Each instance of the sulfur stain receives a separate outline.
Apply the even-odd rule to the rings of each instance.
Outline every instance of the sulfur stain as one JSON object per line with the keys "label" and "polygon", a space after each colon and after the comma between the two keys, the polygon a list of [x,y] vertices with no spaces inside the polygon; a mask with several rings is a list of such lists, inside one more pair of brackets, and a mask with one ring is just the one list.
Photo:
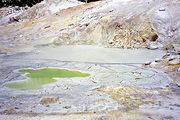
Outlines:
{"label": "sulfur stain", "polygon": [[82,77],[87,77],[91,75],[88,73],[83,73],[79,71],[65,69],[55,68],[43,68],[41,69],[23,69],[19,70],[19,72],[24,73],[26,73],[26,76],[28,79],[21,81],[10,82],[6,84],[6,86],[11,88],[23,90],[21,89],[37,89],[41,88],[41,86],[58,81],[53,78],[65,78]]}
{"label": "sulfur stain", "polygon": [[58,103],[60,101],[58,97],[44,97],[46,98],[42,98],[40,101],[40,104],[45,105],[51,104],[54,103]]}
{"label": "sulfur stain", "polygon": [[127,110],[131,110],[133,108],[140,108],[138,107],[146,103],[144,100],[148,95],[152,94],[154,94],[149,91],[145,89],[140,87],[127,86],[123,86],[119,85],[121,86],[107,86],[99,88],[98,91],[104,92],[105,93],[109,93],[107,94],[111,95],[112,99],[113,99],[119,102],[120,105],[121,103],[121,107],[119,109]]}

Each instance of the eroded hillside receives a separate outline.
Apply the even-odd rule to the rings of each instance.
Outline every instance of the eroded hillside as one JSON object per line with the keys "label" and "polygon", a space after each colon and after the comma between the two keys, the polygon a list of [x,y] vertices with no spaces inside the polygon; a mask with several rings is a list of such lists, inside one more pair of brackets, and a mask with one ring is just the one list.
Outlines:
{"label": "eroded hillside", "polygon": [[[8,42],[8,39],[13,39],[13,46],[18,46],[26,44],[38,45],[45,44],[61,45],[78,44],[98,45],[107,47],[130,48],[141,48],[148,47],[153,49],[160,48],[172,48],[172,44],[169,43],[178,44],[179,42],[179,34],[180,16],[178,11],[180,2],[178,0],[173,2],[169,1],[151,0],[145,1],[113,0],[111,1],[101,1],[93,2],[86,4],[81,2],[71,1],[60,1],[49,2],[50,4],[45,3],[47,2],[42,2],[26,10],[19,15],[15,17],[20,22],[14,22],[10,24],[4,23],[6,25],[1,25],[1,29],[4,29],[1,32],[1,44],[4,41]],[[7,48],[7,44],[4,44]]]}

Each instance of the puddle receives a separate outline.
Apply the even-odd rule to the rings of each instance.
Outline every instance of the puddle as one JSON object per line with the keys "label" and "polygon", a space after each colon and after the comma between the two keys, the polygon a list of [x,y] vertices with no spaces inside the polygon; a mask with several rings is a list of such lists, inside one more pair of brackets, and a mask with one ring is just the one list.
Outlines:
{"label": "puddle", "polygon": [[[38,47],[38,53],[35,54],[33,53],[27,56],[26,55],[26,59],[50,59],[64,61],[75,61],[79,62],[98,63],[115,63],[134,64],[132,63],[139,64],[145,63],[148,61],[154,61],[154,59],[161,58],[166,54],[166,52],[161,50],[157,50],[137,49],[129,49],[109,48],[105,48],[96,46],[86,45],[67,45],[69,46],[46,47],[42,47],[40,50]],[[47,50],[48,48],[48,52]]]}
{"label": "puddle", "polygon": [[36,89],[41,88],[41,86],[52,83],[58,81],[53,78],[65,78],[82,77],[87,77],[91,75],[88,73],[83,73],[79,71],[65,69],[55,68],[42,68],[40,69],[23,69],[19,70],[19,72],[24,73],[26,73],[25,74],[27,78],[26,80],[20,81],[10,82],[6,84],[6,86],[11,88],[23,90],[21,89]]}

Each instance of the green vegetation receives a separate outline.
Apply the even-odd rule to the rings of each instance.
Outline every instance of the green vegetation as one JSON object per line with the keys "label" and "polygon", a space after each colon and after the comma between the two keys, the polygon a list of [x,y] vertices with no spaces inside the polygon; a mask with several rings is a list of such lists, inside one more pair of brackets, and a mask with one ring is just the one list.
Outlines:
{"label": "green vegetation", "polygon": [[41,69],[35,69],[37,70],[31,69],[23,69],[19,70],[19,72],[26,73],[28,73],[25,75],[29,78],[27,80],[12,82],[7,83],[6,86],[8,87],[22,90],[23,89],[37,89],[46,84],[53,83],[57,81],[57,80],[53,79],[56,78],[65,78],[82,77],[87,77],[91,75],[87,73],[83,73],[78,71],[64,69],[54,68],[43,68]]}
{"label": "green vegetation", "polygon": [[32,6],[37,3],[41,2],[43,0],[1,0],[0,3],[0,7],[7,6],[27,6],[25,5],[29,6]]}
{"label": "green vegetation", "polygon": [[[7,6],[5,7],[10,6],[30,6],[30,7],[44,0],[1,0],[0,3],[0,7],[4,7]],[[98,0],[79,0],[78,1],[85,2],[89,2],[100,1]]]}

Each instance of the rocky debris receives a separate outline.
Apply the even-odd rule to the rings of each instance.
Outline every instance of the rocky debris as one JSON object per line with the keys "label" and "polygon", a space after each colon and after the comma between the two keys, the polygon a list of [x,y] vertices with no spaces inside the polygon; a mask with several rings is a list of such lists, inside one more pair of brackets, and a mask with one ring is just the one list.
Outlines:
{"label": "rocky debris", "polygon": [[157,42],[148,42],[148,44],[147,48],[152,50],[159,49],[157,48],[161,49],[163,46],[161,43]]}
{"label": "rocky debris", "polygon": [[149,43],[148,48],[149,49],[153,50],[158,49],[158,47],[156,43],[151,43],[153,42]]}
{"label": "rocky debris", "polygon": [[177,52],[173,51],[169,51],[171,52],[167,52],[166,55],[165,55],[160,59],[156,59],[153,61],[149,63],[145,64],[145,66],[149,66],[153,68],[161,69],[167,71],[172,71],[170,72],[174,71],[174,72],[178,71],[178,70],[180,66],[180,56]]}
{"label": "rocky debris", "polygon": [[9,15],[9,9],[12,9],[9,7],[2,7],[4,8],[0,8],[0,17],[1,15],[0,19],[1,18],[5,16]]}
{"label": "rocky debris", "polygon": [[155,68],[159,68],[163,66],[163,64],[161,64],[158,62],[154,62],[156,61],[152,62],[151,61],[150,67]]}
{"label": "rocky debris", "polygon": [[15,6],[13,7],[8,7],[3,9],[3,8],[0,9],[1,13],[0,12],[1,17],[0,18],[0,25],[1,25],[14,22],[18,22],[20,19],[20,15],[25,11],[27,11],[25,10],[29,8],[27,7],[23,7]]}
{"label": "rocky debris", "polygon": [[0,8],[0,16],[2,17],[10,15],[10,14],[22,12],[28,9],[29,7],[28,6],[22,7],[16,6],[12,7],[14,6],[10,6],[8,7],[4,7]]}
{"label": "rocky debris", "polygon": [[9,23],[15,22],[19,22],[20,19],[19,16],[14,16],[16,17],[10,17],[9,19]]}
{"label": "rocky debris", "polygon": [[172,44],[173,48],[176,52],[180,52],[180,43],[178,44]]}
{"label": "rocky debris", "polygon": [[176,83],[179,88],[180,86],[180,82],[179,82],[177,83]]}
{"label": "rocky debris", "polygon": [[155,62],[161,62],[161,59],[157,58],[156,57]]}
{"label": "rocky debris", "polygon": [[175,65],[180,64],[180,58],[176,58],[174,59],[170,59],[169,61],[169,65]]}
{"label": "rocky debris", "polygon": [[163,7],[159,8],[159,11],[165,11],[165,9],[166,8]]}
{"label": "rocky debris", "polygon": [[66,109],[70,109],[72,107],[67,105],[62,108]]}
{"label": "rocky debris", "polygon": [[40,104],[45,105],[51,104],[54,103],[58,103],[60,101],[59,97],[43,97],[42,99],[41,97]]}
{"label": "rocky debris", "polygon": [[152,62],[148,61],[144,64],[146,65],[150,65],[151,63]]}

